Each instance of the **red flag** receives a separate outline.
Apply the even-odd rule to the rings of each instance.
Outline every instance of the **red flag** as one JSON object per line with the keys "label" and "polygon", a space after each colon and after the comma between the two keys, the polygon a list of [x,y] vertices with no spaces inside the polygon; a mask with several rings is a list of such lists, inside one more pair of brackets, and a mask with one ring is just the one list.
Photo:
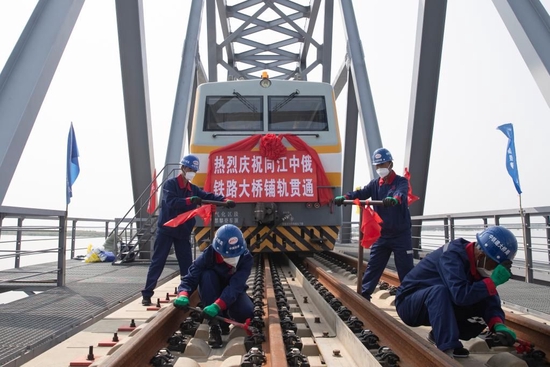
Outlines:
{"label": "red flag", "polygon": [[211,205],[204,205],[196,209],[181,214],[165,223],[164,222],[164,226],[173,227],[177,227],[185,222],[189,219],[194,217],[197,215],[203,219],[204,223],[209,223],[212,215],[215,211],[215,205],[209,204]]}
{"label": "red flag", "polygon": [[149,202],[148,205],[147,209],[147,213],[152,214],[154,213],[157,207],[157,193],[158,187],[156,177],[156,170],[155,168],[153,175],[153,181],[151,185]]}
{"label": "red flag", "polygon": [[405,167],[404,172],[404,177],[409,181],[408,198],[408,205],[412,204],[413,203],[418,200],[419,200],[419,197],[413,194],[412,191],[412,187],[410,183],[410,174],[408,170],[409,169]]}
{"label": "red flag", "polygon": [[377,241],[381,234],[381,228],[380,224],[383,222],[379,215],[368,205],[366,205],[363,210],[363,217],[361,225],[362,238],[361,241],[361,246],[368,249]]}
{"label": "red flag", "polygon": [[[361,226],[362,239],[361,240],[361,246],[368,249],[377,241],[381,234],[381,228],[380,224],[384,221],[380,217],[369,205],[365,205],[363,212],[363,216]],[[354,201],[355,205],[361,206],[360,200],[356,198]]]}

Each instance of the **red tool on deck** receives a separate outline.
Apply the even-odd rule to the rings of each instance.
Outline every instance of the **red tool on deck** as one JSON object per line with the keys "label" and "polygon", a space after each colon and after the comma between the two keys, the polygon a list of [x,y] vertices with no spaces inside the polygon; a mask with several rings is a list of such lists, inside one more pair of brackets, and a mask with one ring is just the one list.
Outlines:
{"label": "red tool on deck", "polygon": [[[251,326],[250,325],[251,320],[252,319],[248,318],[245,323],[240,323],[234,320],[220,316],[215,316],[214,318],[220,321],[222,321],[228,323],[245,330],[249,336],[254,334],[258,332],[258,331],[255,327]],[[201,313],[204,311],[199,307],[195,307],[187,306],[190,309]]]}

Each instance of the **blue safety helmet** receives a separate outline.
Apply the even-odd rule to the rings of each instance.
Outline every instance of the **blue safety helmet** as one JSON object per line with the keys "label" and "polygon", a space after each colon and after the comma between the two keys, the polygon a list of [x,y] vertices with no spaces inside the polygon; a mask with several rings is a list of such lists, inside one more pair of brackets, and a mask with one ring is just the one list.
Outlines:
{"label": "blue safety helmet", "polygon": [[199,159],[194,155],[187,155],[182,158],[181,162],[180,162],[182,166],[190,168],[195,171],[199,171]]}
{"label": "blue safety helmet", "polygon": [[480,233],[476,234],[477,242],[478,247],[483,251],[485,255],[500,264],[504,261],[509,260],[513,260],[516,254],[518,248],[517,239],[511,231],[501,226],[491,226]]}
{"label": "blue safety helmet", "polygon": [[372,165],[376,165],[381,164],[387,162],[393,161],[392,155],[391,154],[387,149],[383,148],[379,148],[374,151],[372,158]]}
{"label": "blue safety helmet", "polygon": [[243,254],[247,249],[247,247],[242,233],[240,229],[234,225],[230,224],[225,224],[219,228],[216,232],[212,245],[215,251],[225,258],[237,257]]}

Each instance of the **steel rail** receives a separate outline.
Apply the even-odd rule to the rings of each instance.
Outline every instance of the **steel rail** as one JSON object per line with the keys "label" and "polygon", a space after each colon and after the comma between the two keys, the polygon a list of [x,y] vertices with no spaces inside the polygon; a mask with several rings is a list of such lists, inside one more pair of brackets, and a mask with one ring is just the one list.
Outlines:
{"label": "steel rail", "polygon": [[[155,318],[145,325],[137,334],[130,338],[126,343],[121,345],[114,353],[101,364],[101,367],[142,367],[150,366],[149,362],[158,350],[166,347],[168,339],[185,319],[188,315],[190,311],[183,311],[171,306],[159,310]],[[199,302],[198,292],[194,292],[190,298],[190,304],[195,304]]]}
{"label": "steel rail", "polygon": [[269,263],[269,258],[267,255],[264,259],[264,275],[267,305],[266,322],[266,328],[268,331],[265,344],[267,347],[265,352],[267,361],[265,367],[271,367],[282,366],[281,361],[285,361],[282,365],[286,364],[286,351],[282,336],[283,334],[278,311],[275,294],[273,286],[274,286],[271,271],[271,267]]}
{"label": "steel rail", "polygon": [[[550,355],[550,325],[544,324],[509,311],[505,311],[505,315],[506,325],[516,332],[518,338],[534,343],[536,348],[542,350],[547,356]],[[399,287],[400,283],[397,273],[389,270],[385,269],[381,279],[391,285]],[[357,259],[347,255],[334,252],[330,254],[349,266],[357,266]],[[364,261],[364,266],[365,268],[368,262]]]}
{"label": "steel rail", "polygon": [[308,271],[312,273],[320,282],[356,316],[365,323],[366,327],[379,337],[383,345],[390,347],[401,359],[400,366],[422,366],[427,367],[432,366],[436,367],[443,366],[461,366],[461,364],[450,358],[426,340],[422,339],[406,326],[402,324],[386,313],[367,301],[361,296],[322,269],[318,268],[317,265],[307,258],[304,262],[307,266]]}
{"label": "steel rail", "polygon": [[[149,362],[158,350],[166,347],[168,338],[173,334],[177,327],[189,315],[189,311],[183,311],[173,307],[167,307],[160,310],[154,318],[141,329],[138,333],[123,344],[108,358],[101,363],[101,367],[141,367],[150,366]],[[269,257],[264,258],[264,275],[266,298],[267,302],[264,307],[266,327],[266,341],[263,345],[267,363],[264,367],[274,367],[280,365],[280,361],[286,361],[286,351],[282,336],[282,331],[273,286]],[[190,304],[195,304],[199,302],[198,292],[194,292],[190,298]]]}

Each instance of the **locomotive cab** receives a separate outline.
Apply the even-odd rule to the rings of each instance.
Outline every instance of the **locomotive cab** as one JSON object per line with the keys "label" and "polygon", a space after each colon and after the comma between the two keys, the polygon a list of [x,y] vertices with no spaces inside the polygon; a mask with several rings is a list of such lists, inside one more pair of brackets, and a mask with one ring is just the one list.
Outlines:
{"label": "locomotive cab", "polygon": [[[216,227],[229,223],[240,227],[252,252],[305,251],[319,251],[332,250],[337,239],[341,221],[341,211],[333,205],[332,199],[341,194],[341,169],[342,163],[340,135],[332,88],[329,84],[303,81],[270,80],[265,77],[260,80],[231,81],[202,84],[198,87],[191,138],[190,153],[198,156],[203,163],[193,182],[208,191],[223,195],[237,203],[234,209],[218,208],[213,220]],[[198,221],[195,233],[198,243],[208,244],[209,224]]]}

